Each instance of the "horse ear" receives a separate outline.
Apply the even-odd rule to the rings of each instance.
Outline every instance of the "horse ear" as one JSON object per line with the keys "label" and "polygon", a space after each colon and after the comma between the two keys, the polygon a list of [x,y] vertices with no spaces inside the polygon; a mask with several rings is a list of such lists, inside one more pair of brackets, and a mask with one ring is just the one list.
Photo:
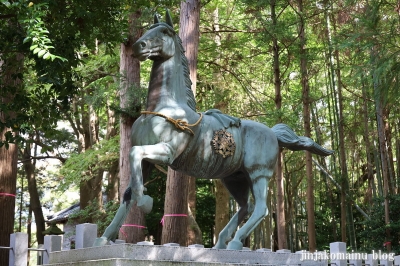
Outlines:
{"label": "horse ear", "polygon": [[173,28],[173,25],[171,16],[168,9],[166,11],[166,23]]}
{"label": "horse ear", "polygon": [[154,24],[160,23],[158,17],[156,13],[154,16]]}

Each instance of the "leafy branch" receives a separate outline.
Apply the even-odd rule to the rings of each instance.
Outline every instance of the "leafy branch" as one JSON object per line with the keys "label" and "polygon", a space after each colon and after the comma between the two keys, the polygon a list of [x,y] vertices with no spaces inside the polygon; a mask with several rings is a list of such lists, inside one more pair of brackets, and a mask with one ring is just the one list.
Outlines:
{"label": "leafy branch", "polygon": [[29,2],[27,10],[26,15],[27,16],[20,19],[20,23],[26,27],[26,33],[27,35],[23,41],[23,43],[31,42],[30,50],[40,58],[47,60],[51,59],[53,61],[56,59],[60,59],[62,62],[67,61],[67,59],[63,57],[58,56],[49,51],[55,47],[51,45],[51,41],[48,36],[49,32],[46,28],[44,23],[42,20],[46,13],[47,5],[46,3],[40,3],[34,4],[33,2]]}

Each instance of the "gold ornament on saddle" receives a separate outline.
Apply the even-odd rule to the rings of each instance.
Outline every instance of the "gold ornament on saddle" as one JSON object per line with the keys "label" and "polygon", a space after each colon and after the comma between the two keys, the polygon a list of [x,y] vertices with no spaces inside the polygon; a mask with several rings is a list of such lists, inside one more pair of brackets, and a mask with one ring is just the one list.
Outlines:
{"label": "gold ornament on saddle", "polygon": [[222,155],[224,159],[225,158],[234,155],[236,147],[235,141],[234,140],[233,135],[225,130],[219,130],[214,132],[214,136],[212,141],[210,142],[217,153]]}

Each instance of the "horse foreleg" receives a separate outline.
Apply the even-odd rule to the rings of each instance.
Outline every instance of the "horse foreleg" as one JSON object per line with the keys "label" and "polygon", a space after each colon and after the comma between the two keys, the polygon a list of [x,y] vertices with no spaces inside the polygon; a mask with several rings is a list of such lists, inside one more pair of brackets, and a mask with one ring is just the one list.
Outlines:
{"label": "horse foreleg", "polygon": [[128,190],[129,189],[124,196],[124,201],[128,202],[132,201],[136,202],[138,207],[145,213],[149,213],[152,208],[153,201],[151,197],[143,194],[144,189],[143,182],[143,173],[146,172],[150,175],[150,171],[142,171],[144,170],[148,170],[146,166],[150,163],[157,164],[171,164],[174,158],[174,151],[168,143],[159,143],[154,145],[136,146],[132,147],[130,154],[131,179]]}
{"label": "horse foreleg", "polygon": [[93,246],[102,246],[106,245],[109,240],[110,240],[114,241],[117,237],[120,229],[131,207],[133,202],[128,202],[123,202],[120,206],[117,212],[109,226],[106,229],[102,236],[96,239]]}
{"label": "horse foreleg", "polygon": [[266,202],[268,186],[268,181],[266,177],[260,177],[254,179],[253,188],[253,194],[255,203],[254,210],[252,214],[249,218],[247,222],[237,231],[233,240],[228,243],[227,249],[237,250],[241,250],[243,246],[243,242],[245,239],[254,229],[262,220],[268,213]]}
{"label": "horse foreleg", "polygon": [[102,237],[96,239],[94,246],[103,246],[110,240],[114,240],[117,236],[120,229],[133,203],[136,203],[138,207],[148,214],[152,209],[153,201],[151,197],[143,194],[144,189],[143,182],[143,177],[150,174],[151,166],[150,168],[151,163],[163,164],[167,164],[171,163],[169,158],[173,158],[173,150],[168,143],[160,143],[155,145],[136,146],[132,147],[129,156],[130,160],[131,174],[130,182],[122,198],[122,202],[113,220],[107,228],[102,236]]}

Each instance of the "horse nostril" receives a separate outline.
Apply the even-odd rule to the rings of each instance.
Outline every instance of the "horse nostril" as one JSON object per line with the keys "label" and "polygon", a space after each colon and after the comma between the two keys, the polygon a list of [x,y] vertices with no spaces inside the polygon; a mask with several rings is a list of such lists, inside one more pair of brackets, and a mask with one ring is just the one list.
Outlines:
{"label": "horse nostril", "polygon": [[142,48],[146,47],[146,43],[145,42],[141,42],[139,43],[141,47]]}

